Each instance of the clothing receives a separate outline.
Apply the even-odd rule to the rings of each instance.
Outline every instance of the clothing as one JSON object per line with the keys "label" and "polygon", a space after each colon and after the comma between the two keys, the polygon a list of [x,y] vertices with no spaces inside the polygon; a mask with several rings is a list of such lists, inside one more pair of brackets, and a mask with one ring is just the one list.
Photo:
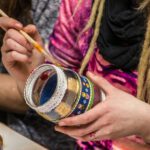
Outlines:
{"label": "clothing", "polygon": [[[1,121],[5,122],[8,126],[25,136],[33,140],[51,150],[73,150],[75,146],[75,140],[69,137],[54,131],[54,124],[51,123],[42,118],[33,111],[29,110],[25,115],[26,116],[11,114],[13,113],[1,113],[0,117],[0,121]],[[41,1],[37,0],[33,0],[32,3],[32,7],[33,7],[32,11],[33,19],[34,22],[37,26],[45,42],[47,42],[49,34],[51,33],[56,19],[57,17],[60,0],[45,0]],[[1,64],[0,71],[4,73],[5,73],[5,69]]]}
{"label": "clothing", "polygon": [[[82,4],[78,9],[77,14],[76,12],[72,18],[73,13],[78,1],[77,0],[71,1],[63,0],[60,7],[59,16],[54,27],[53,32],[50,37],[49,51],[50,51],[52,55],[62,63],[65,67],[72,68],[76,70],[79,70],[82,61],[89,47],[89,44],[91,40],[93,34],[93,30],[92,28],[87,31],[80,36],[81,37],[78,36],[82,31],[87,22],[88,22],[93,2],[92,0],[87,0],[82,2]],[[101,54],[101,47],[95,47],[95,48],[93,56],[92,56],[87,68],[89,70],[91,70],[100,74],[110,81],[113,84],[118,86],[118,84],[121,89],[125,90],[134,95],[136,95],[136,91],[137,85],[136,86],[137,76],[137,72],[135,71],[129,72],[125,72],[120,69],[117,68],[112,64],[105,60]],[[118,79],[121,77],[126,78],[118,82]],[[130,87],[130,83],[132,84],[133,88],[128,88],[126,87]],[[105,71],[103,73],[103,67]],[[113,77],[116,76],[118,77]],[[125,81],[127,80],[128,82]]]}
{"label": "clothing", "polygon": [[98,45],[101,49],[101,53],[105,59],[116,66],[116,67],[131,71],[132,70],[136,69],[138,65],[143,43],[145,32],[146,27],[145,26],[145,18],[143,13],[137,10],[138,5],[136,4],[137,0],[106,0],[104,12],[102,22],[102,24],[98,40]]}
{"label": "clothing", "polygon": [[[78,0],[62,0],[60,8],[59,15],[52,34],[50,37],[50,41],[49,48],[50,53],[66,67],[73,69],[77,71],[79,70],[82,61],[89,47],[90,42],[93,34],[93,29],[91,28],[87,31],[81,35],[81,33],[87,23],[89,19],[90,14],[93,2],[92,0],[86,0],[82,2],[75,14],[74,15],[74,11],[77,5]],[[113,85],[118,88],[127,92],[135,96],[137,91],[137,72],[134,70],[126,72],[121,69],[120,66],[116,66],[105,60],[101,53],[102,51],[100,43],[94,48],[94,54],[92,55],[87,67],[87,69],[103,77],[109,81]],[[77,149],[86,150],[113,150],[113,141],[105,141],[93,142],[84,142],[78,141],[79,145]],[[113,46],[117,46],[118,42]],[[132,52],[132,44],[130,49]],[[109,51],[109,47],[105,51]],[[127,53],[130,52],[127,48]],[[110,32],[107,30],[104,32]],[[133,53],[137,53],[134,50]],[[129,38],[125,40],[130,40]],[[122,61],[120,58],[120,63]],[[123,1],[119,1],[120,3]],[[131,55],[134,56],[136,55]]]}
{"label": "clothing", "polygon": [[45,42],[48,42],[49,35],[52,33],[53,27],[56,20],[58,14],[58,10],[61,0],[41,0],[43,1],[37,0],[32,0],[32,15],[33,21],[37,27],[40,33],[40,34],[43,38]]}
{"label": "clothing", "polygon": [[[49,49],[53,56],[59,60],[63,64],[67,67],[73,69],[77,71],[78,70],[85,55],[88,49],[93,33],[93,28],[90,29],[80,37],[78,37],[88,20],[90,15],[93,2],[92,0],[84,0],[78,10],[73,17],[74,10],[77,5],[78,0],[62,0],[58,18],[51,36],[50,39]],[[8,122],[10,126],[17,130],[25,131],[25,135],[44,145],[48,144],[48,148],[49,146],[52,150],[59,149],[57,150],[63,149],[61,142],[66,143],[67,148],[63,148],[66,150],[73,150],[73,144],[71,145],[72,140],[70,139],[66,140],[65,138],[60,135],[58,135],[62,137],[52,137],[50,140],[51,133],[50,131],[52,126],[50,123],[39,117],[33,112],[29,111],[23,120],[15,117],[11,115],[8,118]],[[101,76],[105,77],[108,81],[118,88],[119,88],[134,95],[136,94],[137,84],[137,72],[135,71],[129,72],[125,72],[118,68],[120,66],[114,66],[109,62],[105,60],[101,54],[102,48],[101,50],[101,45],[95,47],[95,52],[91,58],[86,70],[92,70],[90,71],[97,73]],[[45,12],[46,16],[48,15],[48,12],[43,10],[46,6],[46,9],[50,4],[44,0],[42,1],[37,0],[33,0],[33,7],[35,12],[37,7],[40,8],[37,12],[37,16],[33,14],[35,22],[39,23],[38,28],[45,30],[42,35],[47,38],[47,33],[51,31],[51,30],[44,32],[47,27],[47,19],[40,16],[41,12]],[[104,150],[111,150],[113,145],[112,141],[88,142],[82,142],[78,141],[78,149],[93,150],[99,149]],[[45,23],[41,23],[42,17],[44,21],[45,19]],[[16,128],[17,122],[20,128]],[[57,143],[53,141],[57,139]],[[42,4],[42,6],[38,5],[36,4]],[[43,128],[45,131],[47,132],[43,132]],[[57,134],[52,134],[55,136]],[[38,17],[38,19],[35,18]]]}

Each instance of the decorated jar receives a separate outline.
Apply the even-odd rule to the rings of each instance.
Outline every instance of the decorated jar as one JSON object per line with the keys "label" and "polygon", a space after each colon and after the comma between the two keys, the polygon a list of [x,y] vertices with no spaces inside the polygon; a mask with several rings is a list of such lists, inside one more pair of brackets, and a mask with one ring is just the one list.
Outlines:
{"label": "decorated jar", "polygon": [[24,95],[25,100],[28,106],[33,109],[39,114],[49,121],[57,123],[60,119],[70,116],[79,115],[85,112],[91,108],[93,104],[94,98],[94,89],[93,85],[89,79],[87,77],[83,76],[79,76],[75,71],[68,69],[58,67],[53,65],[47,64],[43,64],[34,70],[28,78],[25,86]]}

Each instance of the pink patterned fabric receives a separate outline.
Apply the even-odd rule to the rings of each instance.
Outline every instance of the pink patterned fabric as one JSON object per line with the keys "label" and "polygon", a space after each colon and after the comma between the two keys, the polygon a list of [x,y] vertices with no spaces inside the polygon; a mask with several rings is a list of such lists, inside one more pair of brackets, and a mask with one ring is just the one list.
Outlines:
{"label": "pink patterned fabric", "polygon": [[[57,59],[66,67],[74,69],[75,69],[77,72],[80,67],[82,61],[88,49],[93,33],[93,29],[90,29],[81,35],[81,33],[87,22],[88,22],[91,11],[92,5],[92,0],[83,0],[83,1],[79,7],[76,7],[77,5],[78,0],[62,0],[59,13],[59,16],[55,25],[52,35],[50,36],[50,40],[49,49],[52,55]],[[87,70],[89,70],[102,76],[106,79],[112,84],[116,87],[134,95],[136,95],[137,83],[137,72],[122,72],[124,71],[118,69],[113,65],[103,59],[103,58],[100,54],[100,49],[95,45],[94,53],[90,60],[88,64]],[[112,149],[112,142],[110,141],[90,142],[88,143],[79,141],[78,144],[79,144],[81,149],[89,150],[108,149]]]}

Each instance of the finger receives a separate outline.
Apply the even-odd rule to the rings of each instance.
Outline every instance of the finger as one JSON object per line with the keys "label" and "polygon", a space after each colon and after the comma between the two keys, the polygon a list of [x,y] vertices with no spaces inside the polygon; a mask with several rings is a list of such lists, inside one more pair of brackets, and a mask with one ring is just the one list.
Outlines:
{"label": "finger", "polygon": [[86,125],[70,127],[64,127],[60,128],[62,127],[58,128],[60,127],[56,128],[65,134],[68,134],[70,136],[82,137],[90,134],[91,133],[95,132],[100,129],[103,128],[103,127],[108,125],[111,124],[112,120],[107,118],[110,118],[109,115],[110,117],[109,113],[105,115],[101,118],[97,118],[97,120],[96,121]]}
{"label": "finger", "polygon": [[95,126],[91,125],[88,125],[91,127],[86,126],[78,127],[59,127],[59,126],[55,128],[56,130],[57,131],[58,131],[67,135],[71,136],[72,138],[72,136],[75,137],[82,137],[86,135],[88,135],[92,132],[97,131],[97,129],[99,129],[96,125],[96,128],[92,128]]}
{"label": "finger", "polygon": [[4,54],[3,52],[3,60],[6,62],[7,59],[7,63],[16,62],[14,61],[19,62],[23,62],[23,63],[27,62],[31,62],[31,60],[27,55],[21,54],[15,51],[11,51],[9,52]]}
{"label": "finger", "polygon": [[24,36],[19,33],[19,31],[13,29],[9,29],[6,33],[3,40],[5,42],[8,38],[12,39],[24,47],[30,51],[32,51],[33,47],[29,42],[28,44],[28,42],[24,37]]}
{"label": "finger", "polygon": [[62,127],[56,126],[55,129],[57,132],[60,132],[64,134],[72,136],[69,134],[69,131],[72,129],[68,128],[68,129],[64,127]]}
{"label": "finger", "polygon": [[6,54],[9,50],[16,50],[14,51],[18,52],[22,54],[25,54],[29,56],[33,55],[32,54],[30,50],[29,52],[26,48],[19,44],[15,41],[11,39],[7,39],[5,45],[6,49],[5,47],[6,51],[5,50]]}
{"label": "finger", "polygon": [[103,90],[106,94],[110,94],[113,93],[113,92],[115,88],[106,80],[102,77],[98,75],[96,75],[90,72],[87,72],[87,76],[92,82]]}
{"label": "finger", "polygon": [[103,103],[100,103],[88,111],[83,114],[72,117],[66,118],[62,120],[59,122],[59,126],[77,126],[87,124],[92,122],[96,120],[104,114],[106,113],[104,112],[108,112],[107,111],[106,107],[105,102],[101,102]]}
{"label": "finger", "polygon": [[35,25],[28,25],[22,29],[27,33],[34,39],[39,42],[40,40],[41,42],[41,38],[37,29]]}
{"label": "finger", "polygon": [[120,132],[116,131],[118,130],[115,130],[112,124],[111,124],[107,126],[105,126],[96,132],[95,132],[93,137],[88,136],[83,138],[86,140],[95,140],[93,141],[102,140],[113,140],[119,138],[121,138],[121,136]]}
{"label": "finger", "polygon": [[14,19],[7,17],[0,17],[0,27],[3,28],[7,29],[14,28],[18,30],[22,29],[23,27],[23,25],[18,21]]}
{"label": "finger", "polygon": [[[113,139],[118,137],[122,137],[121,136],[123,133],[126,137],[127,136],[126,131],[126,129],[124,134],[124,130],[122,130],[123,128],[121,127],[123,126],[117,123],[116,122],[113,118],[111,113],[108,112],[108,113],[101,118],[100,117],[96,123],[95,121],[95,126],[93,123],[93,128],[95,128],[95,132],[94,130],[90,133],[95,133],[91,135],[93,136],[90,135],[92,134],[88,134],[82,137],[84,140],[88,141],[96,139],[96,140]],[[98,127],[96,127],[96,124],[98,124]]]}
{"label": "finger", "polygon": [[[81,137],[77,137],[68,135],[70,137],[74,139],[82,141],[81,140],[82,138]],[[54,130],[57,132],[60,132],[58,131]],[[63,134],[64,134],[64,133],[63,132]]]}
{"label": "finger", "polygon": [[71,132],[66,132],[65,127],[61,127],[57,126],[55,128],[56,131],[64,134],[69,136],[78,140],[82,140],[82,137],[80,136],[76,136],[69,133]]}
{"label": "finger", "polygon": [[67,135],[68,135],[72,137],[80,137],[84,136],[84,132],[82,128],[78,129],[78,127],[71,127],[73,128],[69,127],[59,127],[59,126],[55,128],[55,130]]}
{"label": "finger", "polygon": [[90,134],[82,137],[83,140],[86,141],[95,141],[106,140],[107,138],[107,140],[111,138],[110,132],[108,132],[110,127],[109,124],[108,126],[104,126],[104,127],[98,130],[97,131]]}
{"label": "finger", "polygon": [[111,124],[112,123],[112,119],[110,118],[110,114],[108,113],[106,113],[103,117],[97,118],[97,120],[93,122],[92,123],[85,126],[80,127],[80,128],[75,130],[69,133],[72,133],[72,135],[80,137],[82,136],[82,137],[91,134],[89,133],[94,133],[99,130],[105,126],[107,126]]}
{"label": "finger", "polygon": [[119,124],[115,122],[114,122],[110,124],[109,125],[102,128],[95,133],[95,137],[97,137],[96,139],[102,140],[105,139],[109,139],[113,140],[118,139],[124,137],[131,136],[129,135],[134,135],[135,132],[127,132],[127,130],[124,130],[123,124],[122,126],[121,123]]}

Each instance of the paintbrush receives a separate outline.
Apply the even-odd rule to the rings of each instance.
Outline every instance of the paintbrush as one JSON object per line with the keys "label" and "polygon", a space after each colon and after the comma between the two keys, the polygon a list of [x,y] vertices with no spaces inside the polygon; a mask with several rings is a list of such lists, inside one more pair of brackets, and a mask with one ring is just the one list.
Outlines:
{"label": "paintbrush", "polygon": [[[32,44],[37,51],[44,55],[46,59],[50,61],[52,63],[58,66],[60,66],[60,65],[56,59],[54,59],[52,55],[45,50],[44,49],[41,45],[37,43],[34,39],[25,32],[23,30],[19,30],[20,33],[26,38],[28,42]],[[0,15],[3,17],[9,17],[7,14],[0,9]],[[8,30],[2,27],[1,28],[6,31]]]}

